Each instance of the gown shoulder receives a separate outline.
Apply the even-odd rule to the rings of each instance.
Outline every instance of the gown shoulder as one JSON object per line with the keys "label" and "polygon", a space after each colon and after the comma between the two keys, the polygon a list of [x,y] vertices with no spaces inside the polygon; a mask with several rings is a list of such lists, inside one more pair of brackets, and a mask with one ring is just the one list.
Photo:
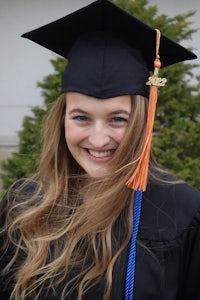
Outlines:
{"label": "gown shoulder", "polygon": [[200,192],[185,183],[180,184],[162,185],[150,185],[143,196],[143,200],[138,238],[137,252],[135,290],[136,290],[136,300],[140,299],[169,300],[200,300]]}
{"label": "gown shoulder", "polygon": [[142,212],[141,215],[139,237],[143,239],[158,241],[163,242],[176,240],[186,231],[194,228],[200,226],[200,192],[196,189],[185,183],[180,183],[176,184],[159,184],[149,185],[147,190],[143,196]]}
{"label": "gown shoulder", "polygon": [[[22,179],[13,184],[2,198],[0,201],[0,299],[9,300],[14,284],[14,278],[12,272],[4,274],[2,271],[9,263],[13,257],[16,249],[14,244],[11,242],[7,244],[8,230],[9,225],[12,221],[11,213],[12,209],[15,205],[25,201],[26,198],[28,200],[33,193],[37,189],[37,185],[36,180],[24,180]],[[20,259],[18,259],[15,266],[12,269],[16,267]]]}

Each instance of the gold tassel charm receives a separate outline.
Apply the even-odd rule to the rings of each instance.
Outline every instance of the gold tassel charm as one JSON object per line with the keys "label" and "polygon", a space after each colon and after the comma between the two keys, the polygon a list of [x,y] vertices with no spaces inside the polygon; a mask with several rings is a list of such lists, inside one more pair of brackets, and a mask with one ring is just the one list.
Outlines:
{"label": "gold tassel charm", "polygon": [[155,76],[151,76],[150,78],[149,76],[149,81],[145,84],[148,85],[152,85],[160,87],[164,86],[166,84],[167,80],[166,78],[162,78]]}

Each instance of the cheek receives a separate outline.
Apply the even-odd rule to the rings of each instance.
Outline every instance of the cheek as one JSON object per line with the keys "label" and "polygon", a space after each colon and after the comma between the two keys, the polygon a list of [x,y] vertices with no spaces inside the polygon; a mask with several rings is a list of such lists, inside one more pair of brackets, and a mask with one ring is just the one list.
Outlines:
{"label": "cheek", "polygon": [[124,128],[119,129],[114,133],[113,137],[116,142],[120,144],[125,135],[127,128],[128,127],[124,127]]}
{"label": "cheek", "polygon": [[81,130],[76,126],[75,125],[70,123],[71,122],[65,122],[65,138],[68,145],[69,146],[71,144],[76,144],[80,142],[82,138]]}

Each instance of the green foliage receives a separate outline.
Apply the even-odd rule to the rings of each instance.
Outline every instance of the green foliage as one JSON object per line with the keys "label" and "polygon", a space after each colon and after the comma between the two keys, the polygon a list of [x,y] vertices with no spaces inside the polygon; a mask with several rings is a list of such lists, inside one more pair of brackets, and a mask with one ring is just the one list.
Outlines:
{"label": "green foliage", "polygon": [[[193,71],[197,65],[188,63],[178,63],[178,64],[165,68],[160,72],[160,76],[168,79],[168,83],[160,90],[154,129],[153,148],[155,155],[159,163],[173,173],[178,177],[183,179],[194,186],[200,189],[200,134],[200,77],[193,74]],[[176,41],[181,43],[186,40],[191,40],[191,36],[196,30],[189,27],[193,24],[189,20],[194,14],[193,10],[184,14],[180,14],[170,18],[164,14],[157,16],[157,6],[147,6],[148,0],[115,0],[113,2],[119,5],[154,28],[159,28],[161,32]]]}
{"label": "green foliage", "polygon": [[38,85],[42,90],[42,95],[44,99],[44,103],[47,110],[48,110],[51,105],[59,95],[61,90],[61,77],[66,65],[66,59],[65,59],[58,57],[58,58],[50,60],[51,63],[54,68],[54,73],[49,75],[45,77],[43,82],[39,82]]}
{"label": "green foliage", "polygon": [[[193,75],[196,65],[188,63],[180,63],[173,66],[165,68],[160,73],[160,77],[166,77],[168,81],[167,85],[160,90],[154,130],[153,145],[153,149],[156,157],[159,163],[179,177],[196,187],[200,189],[200,137],[200,77]],[[44,107],[36,107],[32,109],[32,116],[25,117],[23,123],[23,127],[19,135],[20,141],[19,152],[14,154],[12,158],[3,163],[4,174],[1,175],[3,182],[3,187],[6,188],[18,178],[31,175],[36,171],[40,152],[40,129],[47,111],[60,92],[60,79],[66,63],[64,59],[60,58],[56,58],[50,61],[54,68],[54,73],[47,76],[38,85],[42,90],[42,95],[44,99]],[[114,0],[112,1],[154,28],[159,28],[162,33],[179,42],[191,40],[192,35],[196,30],[192,28],[190,19],[195,12],[191,11],[184,14],[180,14],[173,17],[169,17],[165,14],[158,15],[157,6],[149,6],[147,0]]]}
{"label": "green foliage", "polygon": [[0,175],[3,182],[3,186],[5,189],[18,179],[24,177],[28,177],[32,175],[36,171],[39,158],[40,148],[40,129],[44,115],[46,114],[44,109],[39,107],[33,107],[31,116],[26,116],[23,121],[22,128],[23,128],[19,133],[19,149],[18,153],[14,153],[13,156],[6,161],[2,163],[2,168],[4,171],[4,173]]}
{"label": "green foliage", "polygon": [[58,96],[60,93],[61,84],[60,81],[61,75],[66,64],[66,60],[61,58],[57,58],[51,61],[55,71],[54,74],[51,74],[45,77],[43,82],[39,82],[38,85],[42,90],[42,95],[44,99],[44,104],[42,107],[36,106],[31,109],[31,116],[25,116],[22,125],[22,129],[19,133],[19,148],[18,152],[13,154],[12,157],[2,163],[3,172],[0,176],[3,183],[3,189],[7,189],[10,185],[18,179],[24,177],[29,177],[33,175],[37,170],[41,148],[41,143],[40,134],[43,123],[48,110],[53,102]]}

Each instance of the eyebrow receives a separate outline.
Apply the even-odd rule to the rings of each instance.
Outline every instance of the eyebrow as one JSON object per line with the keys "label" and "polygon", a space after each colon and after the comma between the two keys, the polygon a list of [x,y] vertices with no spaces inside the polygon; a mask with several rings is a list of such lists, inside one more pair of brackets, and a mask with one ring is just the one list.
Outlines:
{"label": "eyebrow", "polygon": [[121,109],[122,110],[117,110],[110,113],[110,115],[117,114],[125,114],[129,116],[130,114],[131,113],[125,110]]}
{"label": "eyebrow", "polygon": [[[130,113],[127,111],[122,109],[120,110],[110,111],[112,112],[108,113],[108,115],[123,114],[127,114],[125,115],[130,116]],[[77,113],[90,114],[90,113],[82,109],[76,108],[73,109],[69,111],[69,115],[74,114],[72,113]]]}
{"label": "eyebrow", "polygon": [[69,114],[78,113],[85,113],[83,114],[89,113],[81,109],[75,108],[71,110],[70,109]]}

